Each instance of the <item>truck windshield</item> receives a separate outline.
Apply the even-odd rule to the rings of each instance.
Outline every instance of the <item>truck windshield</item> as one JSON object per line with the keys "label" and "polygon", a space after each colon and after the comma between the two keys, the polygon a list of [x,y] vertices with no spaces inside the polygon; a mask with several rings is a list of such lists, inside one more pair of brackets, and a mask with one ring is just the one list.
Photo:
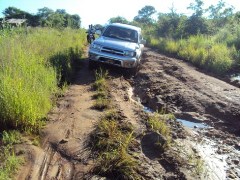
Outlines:
{"label": "truck windshield", "polygon": [[138,41],[138,32],[135,30],[125,28],[114,26],[108,26],[106,30],[104,31],[103,36],[112,38],[119,39],[125,41],[137,43]]}

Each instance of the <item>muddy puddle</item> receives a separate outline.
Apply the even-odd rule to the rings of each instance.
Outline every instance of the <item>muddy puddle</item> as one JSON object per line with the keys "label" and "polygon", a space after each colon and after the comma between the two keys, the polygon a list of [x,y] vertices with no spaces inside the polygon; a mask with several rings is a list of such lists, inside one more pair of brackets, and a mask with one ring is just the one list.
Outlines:
{"label": "muddy puddle", "polygon": [[236,80],[240,81],[240,74],[233,74],[235,75],[231,75],[230,79],[232,80],[230,81],[236,81]]}
{"label": "muddy puddle", "polygon": [[[240,179],[240,149],[235,148],[233,144],[225,143],[227,137],[220,136],[216,133],[214,128],[209,126],[205,124],[200,121],[198,122],[194,122],[183,119],[177,118],[176,120],[181,123],[183,127],[187,129],[193,137],[188,140],[189,142],[195,150],[197,154],[201,157],[202,163],[199,168],[202,168],[201,179],[215,180],[236,179]],[[148,113],[152,113],[156,111],[142,104],[141,100],[138,96],[134,94],[134,88],[129,88],[128,93],[130,101],[136,103],[144,109],[142,110]]]}
{"label": "muddy puddle", "polygon": [[184,127],[193,128],[209,128],[209,126],[203,123],[192,122],[187,120],[182,119],[178,119],[178,117],[176,120],[181,123]]}

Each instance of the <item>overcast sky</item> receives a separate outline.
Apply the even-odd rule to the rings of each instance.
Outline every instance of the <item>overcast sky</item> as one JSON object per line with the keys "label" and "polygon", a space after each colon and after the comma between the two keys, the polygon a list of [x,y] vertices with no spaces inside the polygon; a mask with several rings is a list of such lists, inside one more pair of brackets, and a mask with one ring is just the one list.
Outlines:
{"label": "overcast sky", "polygon": [[[172,4],[177,11],[177,13],[183,13],[187,15],[191,15],[191,11],[187,10],[187,8],[191,2],[194,2],[194,0],[94,0],[46,0],[0,0],[0,10],[1,13],[7,7],[12,6],[31,13],[36,14],[39,8],[47,7],[54,10],[59,9],[65,9],[67,13],[72,14],[77,14],[81,17],[82,25],[83,27],[87,28],[89,24],[106,24],[111,17],[121,16],[125,18],[130,21],[137,15],[139,10],[145,6],[150,5],[154,7],[158,12],[167,13],[172,6]],[[240,11],[240,4],[239,0],[224,0],[228,6],[231,5],[235,8],[235,11]],[[217,4],[218,0],[204,0],[205,6],[207,7],[212,4],[215,5]],[[0,12],[1,18],[3,16]]]}

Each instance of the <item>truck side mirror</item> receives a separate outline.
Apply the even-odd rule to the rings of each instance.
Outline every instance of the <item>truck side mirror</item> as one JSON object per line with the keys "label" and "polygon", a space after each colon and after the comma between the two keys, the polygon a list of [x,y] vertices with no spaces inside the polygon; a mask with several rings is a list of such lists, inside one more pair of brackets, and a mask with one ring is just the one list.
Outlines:
{"label": "truck side mirror", "polygon": [[146,44],[146,40],[145,39],[141,39],[140,41],[140,45],[141,44],[145,45]]}

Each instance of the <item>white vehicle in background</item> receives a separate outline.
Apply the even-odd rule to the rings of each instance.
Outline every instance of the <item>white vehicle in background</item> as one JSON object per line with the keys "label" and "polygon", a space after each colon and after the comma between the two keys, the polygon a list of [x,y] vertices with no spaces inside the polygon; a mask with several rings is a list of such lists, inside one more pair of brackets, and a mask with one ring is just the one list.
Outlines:
{"label": "white vehicle in background", "polygon": [[90,47],[88,52],[89,58],[89,67],[97,63],[105,63],[125,68],[135,68],[139,66],[144,45],[146,41],[142,39],[141,28],[135,26],[117,23],[113,23],[108,25],[103,31],[100,35],[100,37],[93,41]]}

